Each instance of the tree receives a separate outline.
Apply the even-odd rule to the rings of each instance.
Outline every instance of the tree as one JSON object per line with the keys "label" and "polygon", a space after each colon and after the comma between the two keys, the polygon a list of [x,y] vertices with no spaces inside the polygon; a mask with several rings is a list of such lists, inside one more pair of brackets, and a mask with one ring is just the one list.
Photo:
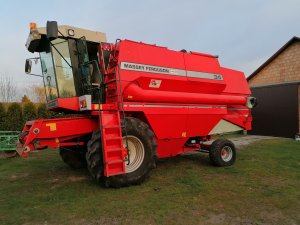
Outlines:
{"label": "tree", "polygon": [[0,103],[0,130],[4,131],[7,129],[6,126],[7,128],[6,123],[6,111],[3,103]]}
{"label": "tree", "polygon": [[36,97],[37,102],[43,103],[41,102],[46,102],[46,99],[45,90],[43,86],[37,86],[37,85],[33,87],[33,91]]}
{"label": "tree", "polygon": [[59,117],[59,114],[55,112],[51,111],[48,110],[46,105],[45,103],[41,103],[41,105],[40,103],[37,109],[37,117],[43,119],[48,119],[55,118]]}
{"label": "tree", "polygon": [[17,89],[14,81],[12,77],[8,77],[8,76],[6,77],[0,77],[0,101],[3,102],[11,102],[15,100],[16,100]]}
{"label": "tree", "polygon": [[7,115],[9,115],[9,119],[6,120],[7,128],[7,130],[15,131],[19,131],[22,130],[24,123],[23,125],[22,116],[22,109],[20,105],[20,104],[15,102],[15,103],[10,104],[7,110]]}
{"label": "tree", "polygon": [[41,105],[40,103],[37,109],[37,117],[43,119],[47,119],[48,117],[49,119],[48,114],[47,108],[45,103],[41,103]]}
{"label": "tree", "polygon": [[27,95],[24,95],[21,100],[21,103],[24,104],[31,102]]}
{"label": "tree", "polygon": [[35,107],[34,103],[33,103],[29,101],[30,102],[26,102],[23,107],[23,112],[22,116],[24,125],[27,121],[30,121],[36,119],[37,117],[36,107]]}
{"label": "tree", "polygon": [[30,86],[25,88],[25,93],[35,102],[41,103],[45,103],[46,102],[46,98],[45,91],[44,87],[40,85],[32,85]]}

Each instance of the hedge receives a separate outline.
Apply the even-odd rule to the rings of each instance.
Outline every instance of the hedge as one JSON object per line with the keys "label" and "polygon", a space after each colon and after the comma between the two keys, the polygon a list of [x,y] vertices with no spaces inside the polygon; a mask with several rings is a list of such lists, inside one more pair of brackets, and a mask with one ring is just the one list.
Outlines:
{"label": "hedge", "polygon": [[47,104],[41,103],[33,103],[29,101],[30,102],[20,103],[12,103],[6,104],[0,103],[0,130],[5,131],[21,131],[27,121],[38,119],[38,118],[45,119],[60,117],[61,115],[58,114],[47,110],[46,105]]}

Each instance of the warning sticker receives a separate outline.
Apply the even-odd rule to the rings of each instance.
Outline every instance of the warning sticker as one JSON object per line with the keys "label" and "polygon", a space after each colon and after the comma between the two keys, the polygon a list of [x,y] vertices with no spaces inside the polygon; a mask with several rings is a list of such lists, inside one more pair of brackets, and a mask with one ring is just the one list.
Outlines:
{"label": "warning sticker", "polygon": [[151,79],[149,85],[149,87],[154,88],[159,88],[161,84],[162,81],[160,80]]}
{"label": "warning sticker", "polygon": [[56,131],[56,123],[48,123],[47,122],[46,127],[49,127],[50,129],[50,131]]}

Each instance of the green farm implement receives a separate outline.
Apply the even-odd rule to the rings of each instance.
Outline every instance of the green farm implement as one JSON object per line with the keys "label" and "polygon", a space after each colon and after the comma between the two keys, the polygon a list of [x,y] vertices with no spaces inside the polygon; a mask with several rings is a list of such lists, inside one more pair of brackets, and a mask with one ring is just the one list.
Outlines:
{"label": "green farm implement", "polygon": [[16,156],[16,147],[18,140],[18,136],[19,132],[17,131],[0,131],[0,158],[7,158]]}

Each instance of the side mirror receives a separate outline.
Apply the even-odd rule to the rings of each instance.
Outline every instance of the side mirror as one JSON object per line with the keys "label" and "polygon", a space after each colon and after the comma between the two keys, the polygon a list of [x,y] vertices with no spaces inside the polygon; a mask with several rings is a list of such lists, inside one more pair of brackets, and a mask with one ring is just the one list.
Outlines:
{"label": "side mirror", "polygon": [[30,59],[26,59],[25,66],[25,72],[26,74],[30,74],[31,73],[32,61]]}
{"label": "side mirror", "polygon": [[58,28],[57,21],[47,21],[46,29],[47,33],[47,37],[50,41],[58,38]]}

